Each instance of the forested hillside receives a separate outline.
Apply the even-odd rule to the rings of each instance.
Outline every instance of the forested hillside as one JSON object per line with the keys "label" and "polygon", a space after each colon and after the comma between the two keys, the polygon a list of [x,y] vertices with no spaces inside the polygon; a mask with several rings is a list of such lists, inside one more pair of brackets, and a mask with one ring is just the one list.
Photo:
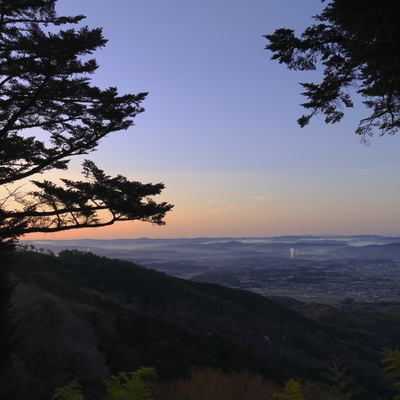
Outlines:
{"label": "forested hillside", "polygon": [[[251,292],[225,288],[218,285],[186,281],[128,262],[76,251],[63,251],[58,256],[29,251],[20,251],[14,263],[12,273],[17,282],[14,298],[17,310],[19,340],[16,352],[13,383],[21,399],[50,399],[55,389],[79,378],[86,399],[101,399],[104,393],[102,380],[121,371],[135,371],[143,366],[155,367],[159,376],[160,385],[183,382],[199,369],[210,368],[220,379],[245,372],[246,376],[259,376],[279,387],[292,378],[329,384],[328,379],[321,374],[327,371],[326,362],[333,354],[345,365],[350,366],[345,375],[356,377],[348,389],[361,392],[353,398],[372,399],[377,396],[393,398],[393,382],[386,377],[380,364],[382,359],[382,345],[393,349],[397,343],[395,335],[369,334],[367,326],[359,330],[348,322],[339,324],[332,311],[326,319],[318,315],[319,322],[308,318],[271,300]],[[400,314],[394,306],[392,313]]]}

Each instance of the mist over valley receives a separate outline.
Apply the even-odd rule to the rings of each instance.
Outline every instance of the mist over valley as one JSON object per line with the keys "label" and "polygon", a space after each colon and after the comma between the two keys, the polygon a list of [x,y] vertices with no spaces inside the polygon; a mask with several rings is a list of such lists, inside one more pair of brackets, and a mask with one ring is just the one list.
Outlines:
{"label": "mist over valley", "polygon": [[33,245],[41,251],[49,250],[55,253],[67,249],[74,249],[102,256],[135,262],[147,268],[154,269],[176,277],[202,282],[216,283],[232,288],[247,289],[269,297],[291,297],[300,301],[336,304],[348,298],[358,301],[375,302],[393,300],[400,300],[399,278],[400,260],[400,238],[374,235],[345,236],[327,235],[319,236],[305,235],[256,238],[205,238],[151,239],[145,238],[109,240],[84,239],[80,240],[59,240],[21,241],[22,245]]}

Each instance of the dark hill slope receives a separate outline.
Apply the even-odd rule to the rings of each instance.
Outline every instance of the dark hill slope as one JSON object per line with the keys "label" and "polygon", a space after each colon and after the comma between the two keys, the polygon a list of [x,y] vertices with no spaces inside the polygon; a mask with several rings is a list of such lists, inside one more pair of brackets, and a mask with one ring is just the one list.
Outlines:
{"label": "dark hill slope", "polygon": [[311,330],[318,330],[324,332],[333,339],[336,335],[331,328],[304,317],[300,314],[282,306],[274,301],[250,291],[237,289],[232,289],[216,284],[191,281],[185,281],[188,285],[193,287],[202,292],[210,294],[219,298],[219,299],[229,301],[240,307],[245,309],[255,315],[268,318],[280,324],[287,322],[304,326]]}
{"label": "dark hill slope", "polygon": [[23,363],[21,374],[25,374],[33,399],[47,398],[54,388],[79,377],[87,391],[86,398],[99,398],[99,381],[109,374],[122,370],[134,370],[143,365],[154,365],[163,379],[170,379],[187,374],[191,366],[211,366],[225,371],[247,369],[254,372],[259,372],[275,381],[285,381],[291,374],[319,381],[325,362],[333,352],[350,366],[350,372],[357,374],[358,383],[369,389],[363,395],[365,399],[386,395],[385,388],[390,387],[379,366],[380,354],[370,346],[362,347],[362,334],[342,329],[339,337],[333,328],[306,318],[252,292],[234,290],[211,284],[186,281],[168,276],[163,273],[147,269],[130,262],[110,259],[76,251],[62,251],[58,257],[30,252],[21,253],[14,264],[13,273],[19,280],[15,300],[19,308],[21,338],[18,354]]}

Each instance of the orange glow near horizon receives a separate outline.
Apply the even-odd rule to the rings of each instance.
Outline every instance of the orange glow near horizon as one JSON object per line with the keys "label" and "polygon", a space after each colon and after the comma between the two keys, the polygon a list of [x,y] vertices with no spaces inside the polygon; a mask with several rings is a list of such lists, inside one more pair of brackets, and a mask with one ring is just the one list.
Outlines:
{"label": "orange glow near horizon", "polygon": [[[49,234],[39,233],[26,235],[21,239],[28,240],[67,240],[90,239],[116,239],[145,237],[150,238],[184,238],[207,237],[267,237],[287,235],[322,234],[354,235],[361,234],[377,234],[387,236],[398,236],[398,221],[390,216],[385,215],[385,210],[376,211],[373,215],[367,206],[339,204],[334,203],[321,205],[317,203],[299,201],[295,204],[287,202],[282,199],[261,198],[255,200],[250,198],[248,204],[227,204],[223,205],[217,202],[210,202],[191,209],[183,205],[167,214],[165,226],[158,226],[139,221],[120,222],[108,227],[75,229],[68,231]],[[362,216],[370,214],[368,220]]]}

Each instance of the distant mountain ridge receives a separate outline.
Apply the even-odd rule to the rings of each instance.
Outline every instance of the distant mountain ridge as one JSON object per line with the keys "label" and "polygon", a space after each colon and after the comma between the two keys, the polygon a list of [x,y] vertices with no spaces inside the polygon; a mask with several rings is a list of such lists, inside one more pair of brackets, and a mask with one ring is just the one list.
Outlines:
{"label": "distant mountain ridge", "polygon": [[400,259],[400,250],[397,244],[400,243],[400,237],[388,237],[372,235],[341,236],[337,235],[303,235],[299,236],[288,236],[257,238],[244,237],[240,238],[192,238],[158,239],[141,238],[135,239],[113,239],[107,240],[99,239],[61,240],[21,240],[22,245],[33,245],[39,248],[48,249],[56,253],[66,249],[76,249],[110,257],[133,260],[142,263],[149,261],[153,262],[157,259],[163,261],[204,258],[211,259],[224,253],[228,256],[232,257],[243,252],[279,257],[300,257],[304,258],[311,257],[335,258],[346,257],[371,257]]}

